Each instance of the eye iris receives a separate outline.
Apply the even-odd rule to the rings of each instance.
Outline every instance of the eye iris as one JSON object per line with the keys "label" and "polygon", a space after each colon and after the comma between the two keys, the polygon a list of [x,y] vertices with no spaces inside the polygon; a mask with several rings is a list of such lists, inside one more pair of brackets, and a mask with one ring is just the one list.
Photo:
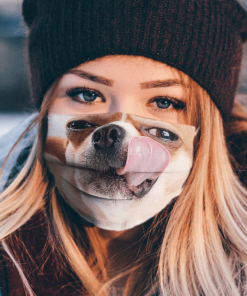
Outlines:
{"label": "eye iris", "polygon": [[166,109],[170,107],[171,103],[169,100],[165,99],[158,99],[157,101],[156,99],[157,105],[158,107],[164,109]]}
{"label": "eye iris", "polygon": [[85,91],[78,96],[80,97],[84,100],[90,102],[94,101],[97,97],[97,94],[93,92],[89,91]]}

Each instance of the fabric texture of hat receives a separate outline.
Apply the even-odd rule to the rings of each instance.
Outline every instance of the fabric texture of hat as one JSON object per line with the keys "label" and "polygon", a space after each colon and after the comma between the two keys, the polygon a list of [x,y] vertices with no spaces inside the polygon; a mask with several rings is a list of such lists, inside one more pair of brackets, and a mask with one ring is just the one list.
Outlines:
{"label": "fabric texture of hat", "polygon": [[39,109],[45,93],[55,80],[72,68],[88,61],[108,55],[134,55],[147,57],[167,64],[180,70],[187,74],[206,90],[225,119],[230,114],[238,83],[243,49],[243,44],[247,39],[247,12],[234,0],[78,0],[23,0],[23,16],[30,30],[28,47],[32,89],[33,97]]}

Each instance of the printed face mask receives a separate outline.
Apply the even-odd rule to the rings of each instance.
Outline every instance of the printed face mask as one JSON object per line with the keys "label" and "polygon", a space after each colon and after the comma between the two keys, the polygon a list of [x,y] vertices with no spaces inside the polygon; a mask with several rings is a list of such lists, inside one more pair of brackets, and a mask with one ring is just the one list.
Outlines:
{"label": "printed face mask", "polygon": [[56,185],[66,202],[80,215],[86,220],[103,229],[119,231],[129,229],[146,221],[154,216],[168,205],[172,199],[180,194],[191,168],[193,159],[193,142],[195,134],[194,126],[173,124],[140,117],[124,113],[109,114],[83,115],[78,116],[50,115],[49,119],[48,132],[45,150],[45,157],[51,172],[54,176]]}

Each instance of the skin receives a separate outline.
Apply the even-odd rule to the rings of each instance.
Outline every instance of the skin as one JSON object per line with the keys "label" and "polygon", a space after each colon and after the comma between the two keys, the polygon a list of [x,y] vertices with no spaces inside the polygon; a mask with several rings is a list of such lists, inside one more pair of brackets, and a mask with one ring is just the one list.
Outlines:
{"label": "skin", "polygon": [[[71,70],[63,76],[58,88],[57,95],[49,110],[49,114],[71,115],[90,114],[124,112],[143,117],[174,123],[182,124],[186,124],[185,114],[186,104],[185,88],[181,82],[178,73],[174,71],[168,66],[162,63],[144,57],[124,56],[107,56],[102,58],[82,64]],[[107,265],[107,271],[110,278],[118,273],[133,261],[139,246],[137,242],[136,247],[130,248],[142,235],[145,230],[145,223],[131,229],[123,231],[111,231],[98,229],[99,239],[104,249],[106,250],[107,258],[114,258],[114,262]],[[79,88],[86,88],[86,91],[82,89],[78,91],[73,90]],[[117,284],[124,285],[124,279]]]}
{"label": "skin", "polygon": [[[182,124],[186,123],[182,110],[176,110],[171,103],[166,109],[157,106],[158,101],[154,101],[157,96],[160,104],[161,98],[174,99],[185,104],[185,91],[178,74],[165,64],[144,57],[124,56],[108,56],[103,58],[92,61],[82,64],[70,71],[75,73],[67,73],[63,76],[58,89],[57,96],[49,110],[49,114],[62,114],[71,115],[124,112],[153,119]],[[82,93],[77,95],[77,101],[73,99],[66,93],[68,89],[79,88],[85,87],[100,94],[93,102],[86,103]],[[101,78],[101,81],[91,81],[89,78],[78,76],[83,75],[80,70]],[[146,82],[154,82],[148,84]],[[109,83],[107,85],[102,83]]]}

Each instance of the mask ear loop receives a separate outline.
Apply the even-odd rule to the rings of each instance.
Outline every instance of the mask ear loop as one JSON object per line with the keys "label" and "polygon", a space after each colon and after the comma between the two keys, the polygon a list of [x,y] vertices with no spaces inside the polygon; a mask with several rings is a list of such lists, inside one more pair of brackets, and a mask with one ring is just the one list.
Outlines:
{"label": "mask ear loop", "polygon": [[37,158],[39,161],[42,167],[44,168],[44,151],[47,134],[48,126],[48,113],[47,111],[42,119],[39,124],[38,131],[38,143],[37,154]]}
{"label": "mask ear loop", "polygon": [[200,133],[201,129],[200,126],[198,126],[195,131],[194,141],[193,144],[194,148],[193,157],[193,163],[194,161],[194,160],[196,156],[197,151],[199,146],[200,140]]}
{"label": "mask ear loop", "polygon": [[48,112],[47,110],[45,114],[40,122],[38,132],[39,133],[38,140],[37,158],[39,161],[43,170],[43,175],[45,178],[47,182],[47,187],[45,197],[44,199],[45,203],[45,211],[51,222],[51,214],[49,209],[51,209],[51,197],[50,193],[54,190],[55,186],[55,180],[53,175],[51,174],[45,158],[44,154],[46,143],[48,129],[49,119]]}
{"label": "mask ear loop", "polygon": [[47,121],[48,122],[49,121],[48,112],[47,112],[44,117]]}
{"label": "mask ear loop", "polygon": [[198,135],[200,128],[199,126],[195,131],[195,137]]}

